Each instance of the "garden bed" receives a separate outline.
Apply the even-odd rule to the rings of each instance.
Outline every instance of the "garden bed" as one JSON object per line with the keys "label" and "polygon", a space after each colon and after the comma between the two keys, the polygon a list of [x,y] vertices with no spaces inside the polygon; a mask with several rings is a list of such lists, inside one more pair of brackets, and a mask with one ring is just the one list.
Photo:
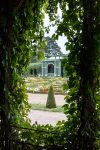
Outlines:
{"label": "garden bed", "polygon": [[27,92],[30,93],[40,93],[47,94],[48,92],[48,90],[51,84],[53,87],[55,95],[56,94],[64,94],[63,85],[63,84],[67,83],[67,79],[66,78],[58,77],[51,77],[53,78],[47,77],[46,78],[40,77],[29,77],[25,78],[26,88],[27,86]]}

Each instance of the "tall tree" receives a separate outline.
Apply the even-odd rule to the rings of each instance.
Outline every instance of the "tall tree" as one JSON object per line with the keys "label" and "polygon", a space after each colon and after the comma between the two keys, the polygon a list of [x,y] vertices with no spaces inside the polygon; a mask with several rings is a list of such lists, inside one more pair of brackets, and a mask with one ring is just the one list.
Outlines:
{"label": "tall tree", "polygon": [[[62,10],[62,19],[61,23],[58,19],[58,28],[56,32],[55,37],[58,38],[58,35],[62,35],[62,33],[64,33],[68,40],[66,43],[66,49],[70,50],[70,52],[68,56],[68,60],[66,63],[67,76],[69,77],[68,86],[69,90],[68,95],[65,100],[70,103],[69,104],[65,104],[65,110],[66,114],[69,119],[67,120],[72,120],[70,125],[71,127],[73,122],[73,128],[76,128],[72,134],[76,134],[75,138],[73,139],[71,144],[68,149],[88,150],[92,150],[96,149],[96,136],[98,123],[97,108],[98,107],[97,100],[97,91],[99,91],[98,84],[99,69],[100,61],[99,56],[100,58],[100,35],[99,31],[100,27],[100,4],[99,0],[84,0],[80,1],[76,0],[75,1],[71,0],[66,0],[68,1],[59,1],[61,10]],[[51,20],[55,18],[55,16],[51,14],[53,13],[55,14],[56,7],[51,4],[51,8],[49,5],[50,12],[50,16]],[[75,116],[79,117],[79,119],[77,119],[77,124],[74,123]],[[50,0],[49,3],[51,2]],[[77,102],[77,107],[76,105]]]}
{"label": "tall tree", "polygon": [[10,149],[9,141],[10,139],[9,138],[11,134],[11,126],[17,123],[21,125],[25,119],[26,115],[29,110],[28,100],[27,99],[27,95],[25,94],[26,90],[22,76],[22,74],[24,69],[27,65],[29,61],[32,48],[35,49],[36,45],[38,45],[42,40],[43,35],[43,31],[42,27],[43,23],[42,19],[43,17],[42,11],[43,5],[42,1],[38,1],[32,0],[31,1],[25,0],[14,0],[16,1],[9,0],[5,0],[0,2],[0,49],[1,47],[0,54],[0,65],[1,69],[0,78],[0,109],[1,129],[0,128],[1,136],[1,145],[0,143],[1,149]]}
{"label": "tall tree", "polygon": [[[9,71],[8,62],[8,57],[11,52],[12,45],[11,41],[12,35],[11,37],[12,25],[12,19],[14,11],[18,9],[20,6],[22,2],[21,0],[19,1],[17,1],[17,0],[13,2],[14,1],[7,1],[5,0],[0,2],[0,35],[0,48],[1,46],[0,55],[0,68],[1,66],[0,72],[1,70],[0,77],[0,109],[1,127],[1,148],[4,149],[9,149],[8,137],[9,133],[9,117],[8,96],[7,92],[8,90],[8,69]],[[7,49],[9,49],[9,53],[8,53]]]}
{"label": "tall tree", "polygon": [[79,97],[79,101],[80,119],[80,123],[81,123],[78,131],[79,145],[80,149],[85,150],[92,150],[96,149],[95,144],[96,133],[97,127],[96,105],[96,95],[98,84],[98,56],[100,56],[100,40],[100,35],[99,31],[100,27],[100,16],[99,18],[100,12],[100,2],[98,1],[92,0],[94,1],[89,0],[85,0],[84,2],[83,0],[83,16],[82,35],[82,44],[80,54],[80,78]]}

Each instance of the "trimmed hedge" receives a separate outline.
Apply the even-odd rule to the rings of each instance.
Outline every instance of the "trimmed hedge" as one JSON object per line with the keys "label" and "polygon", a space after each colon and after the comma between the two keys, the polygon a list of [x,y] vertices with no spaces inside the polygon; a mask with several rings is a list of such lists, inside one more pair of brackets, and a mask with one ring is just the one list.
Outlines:
{"label": "trimmed hedge", "polygon": [[46,105],[47,108],[56,108],[56,103],[53,89],[53,88],[52,84],[49,89],[48,94]]}

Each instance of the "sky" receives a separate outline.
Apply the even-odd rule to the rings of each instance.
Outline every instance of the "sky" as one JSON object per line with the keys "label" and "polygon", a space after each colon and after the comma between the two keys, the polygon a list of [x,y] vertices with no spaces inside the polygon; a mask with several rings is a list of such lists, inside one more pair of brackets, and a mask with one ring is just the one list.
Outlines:
{"label": "sky", "polygon": [[[65,36],[63,35],[64,36],[59,36],[58,40],[56,40],[56,41],[58,45],[61,49],[61,51],[65,54],[69,53],[66,51],[66,49],[65,44],[67,40]],[[53,26],[55,27],[50,27],[50,29],[49,33],[45,33],[45,38],[47,36],[51,37],[55,32],[57,28],[57,26]],[[49,22],[49,18],[47,14],[45,14],[44,25],[46,27],[47,27],[52,23]],[[58,15],[61,16],[61,12],[62,11],[58,10]]]}

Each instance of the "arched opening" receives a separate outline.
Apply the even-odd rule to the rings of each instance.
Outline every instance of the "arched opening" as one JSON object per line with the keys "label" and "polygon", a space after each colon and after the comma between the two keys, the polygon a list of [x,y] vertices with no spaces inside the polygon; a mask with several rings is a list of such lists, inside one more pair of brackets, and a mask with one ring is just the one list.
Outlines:
{"label": "arched opening", "polygon": [[30,75],[33,75],[33,69],[30,69]]}
{"label": "arched opening", "polygon": [[48,67],[48,73],[54,73],[54,65],[53,64],[49,64]]}

